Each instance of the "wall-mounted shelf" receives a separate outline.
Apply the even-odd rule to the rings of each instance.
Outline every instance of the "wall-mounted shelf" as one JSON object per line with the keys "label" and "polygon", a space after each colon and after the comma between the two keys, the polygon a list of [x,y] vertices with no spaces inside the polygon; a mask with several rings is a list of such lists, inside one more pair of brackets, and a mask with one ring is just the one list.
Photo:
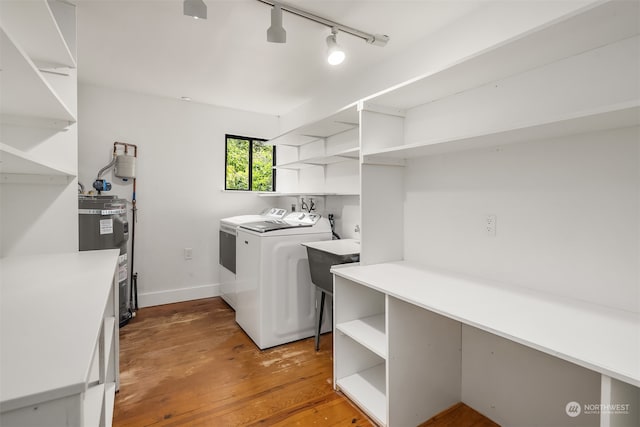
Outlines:
{"label": "wall-mounted shelf", "polygon": [[23,152],[8,145],[0,143],[0,174],[35,175],[61,177],[75,177],[74,173],[53,166],[41,161],[28,153]]}
{"label": "wall-mounted shelf", "polygon": [[563,19],[498,44],[494,47],[480,52],[430,72],[419,79],[415,79],[403,86],[378,96],[371,97],[371,103],[401,109],[408,109],[458,93],[546,64],[630,37],[638,33],[638,16],[640,16],[640,6],[638,2],[628,1],[607,1],[605,2],[593,2]]}
{"label": "wall-mounted shelf", "polygon": [[297,170],[315,166],[325,166],[329,164],[339,163],[344,161],[353,160],[358,160],[360,150],[356,147],[333,154],[325,156],[319,156],[287,163],[281,164],[274,166],[274,169],[286,169]]}
{"label": "wall-mounted shelf", "polygon": [[62,120],[73,124],[77,119],[45,79],[29,57],[4,30],[0,29],[0,49],[2,53],[0,67],[2,71],[2,79],[0,79],[0,89],[3,99],[0,108],[0,114],[4,115],[32,117],[38,119],[44,118]]}
{"label": "wall-mounted shelf", "polygon": [[516,125],[479,135],[473,135],[407,144],[364,153],[365,164],[370,161],[375,163],[377,159],[405,159],[416,157],[490,146],[494,146],[503,144],[552,138],[621,127],[636,126],[640,124],[640,100],[628,103],[607,106],[597,110],[580,112],[555,119],[550,121],[535,123],[527,123]]}
{"label": "wall-mounted shelf", "polygon": [[320,139],[327,138],[354,128],[358,126],[359,121],[356,106],[352,105],[325,119],[291,130],[268,141],[267,144],[274,145],[280,145],[299,146],[307,144]]}
{"label": "wall-mounted shelf", "polygon": [[312,196],[316,196],[320,197],[329,196],[360,196],[356,193],[344,193],[322,192],[289,192],[285,193],[273,192],[262,192],[257,194],[261,197],[294,197],[305,196],[303,197]]}
{"label": "wall-mounted shelf", "polygon": [[[72,68],[76,68],[75,51],[75,22],[73,6],[61,2],[42,0],[20,1],[12,0],[0,2],[0,25],[17,41],[28,56],[39,65],[56,67],[60,66]],[[63,26],[58,25],[58,20],[62,21]],[[35,27],[39,31],[32,31]]]}

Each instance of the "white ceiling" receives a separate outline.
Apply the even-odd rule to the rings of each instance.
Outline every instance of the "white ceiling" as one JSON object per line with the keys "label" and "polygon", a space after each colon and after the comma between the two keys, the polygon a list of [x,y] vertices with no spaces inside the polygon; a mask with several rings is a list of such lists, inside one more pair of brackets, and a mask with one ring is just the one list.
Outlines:
{"label": "white ceiling", "polygon": [[347,51],[347,60],[335,68],[326,63],[326,37],[330,32],[327,27],[284,12],[283,23],[287,33],[287,44],[275,44],[266,42],[266,30],[270,24],[270,7],[255,0],[204,0],[208,7],[208,20],[198,20],[182,15],[182,0],[78,0],[78,69],[79,81],[172,98],[190,97],[193,101],[276,115],[283,115],[317,95],[319,88],[326,87],[333,80],[354,77],[378,63],[389,59],[428,35],[476,8],[480,0],[288,0],[289,4],[366,32],[390,35],[390,41],[385,48],[369,45],[362,40],[346,34],[338,34],[338,41]]}

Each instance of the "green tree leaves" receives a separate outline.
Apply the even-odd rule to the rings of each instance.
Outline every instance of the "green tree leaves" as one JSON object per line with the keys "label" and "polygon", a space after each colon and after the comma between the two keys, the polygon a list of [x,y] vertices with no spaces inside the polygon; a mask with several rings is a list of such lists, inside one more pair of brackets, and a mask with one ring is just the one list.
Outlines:
{"label": "green tree leaves", "polygon": [[[273,155],[274,149],[272,146],[266,145],[261,141],[248,138],[236,137],[227,135],[226,142],[226,182],[225,189],[233,190],[274,191],[273,184]],[[251,178],[251,186],[249,181]]]}

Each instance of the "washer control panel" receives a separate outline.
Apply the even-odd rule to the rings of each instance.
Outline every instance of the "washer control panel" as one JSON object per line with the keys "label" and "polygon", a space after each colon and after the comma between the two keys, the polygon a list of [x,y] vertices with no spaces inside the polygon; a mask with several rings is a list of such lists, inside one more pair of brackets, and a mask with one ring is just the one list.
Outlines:
{"label": "washer control panel", "polygon": [[285,216],[284,220],[291,223],[298,223],[301,225],[314,225],[318,222],[321,217],[321,215],[315,213],[297,212],[292,212]]}

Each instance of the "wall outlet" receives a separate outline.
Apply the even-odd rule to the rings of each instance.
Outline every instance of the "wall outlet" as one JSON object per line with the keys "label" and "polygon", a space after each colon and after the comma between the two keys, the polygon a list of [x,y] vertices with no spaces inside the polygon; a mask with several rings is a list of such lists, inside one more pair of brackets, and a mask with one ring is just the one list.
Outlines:
{"label": "wall outlet", "polygon": [[496,235],[496,231],[497,219],[496,215],[487,215],[485,219],[485,231],[487,236],[490,236],[495,237]]}
{"label": "wall outlet", "polygon": [[191,248],[184,248],[184,258],[185,260],[189,260],[193,258],[193,249]]}

